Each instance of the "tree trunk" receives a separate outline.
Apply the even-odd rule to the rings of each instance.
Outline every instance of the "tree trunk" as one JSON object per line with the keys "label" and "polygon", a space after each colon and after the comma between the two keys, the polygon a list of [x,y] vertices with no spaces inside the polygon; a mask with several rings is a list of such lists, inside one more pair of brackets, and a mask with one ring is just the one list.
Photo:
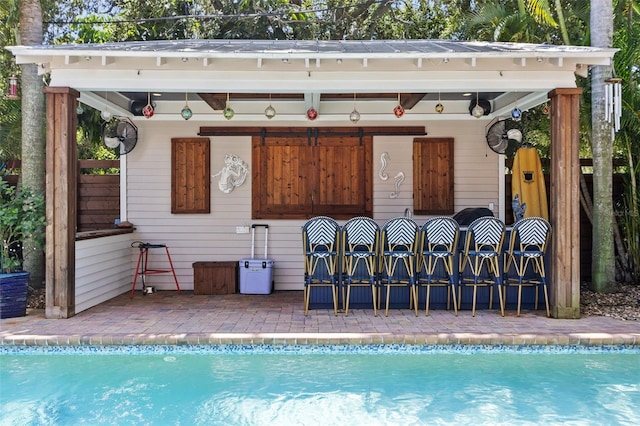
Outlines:
{"label": "tree trunk", "polygon": [[[613,146],[612,125],[606,120],[605,111],[605,80],[612,78],[612,66],[595,66],[592,71],[591,77],[592,97],[592,118],[593,190],[593,234],[592,257],[592,289],[599,292],[609,292],[615,290],[615,265],[612,188],[612,156]],[[612,46],[613,26],[612,0],[591,0],[590,24],[591,28],[591,46],[606,48]]]}
{"label": "tree trunk", "polygon": [[[22,185],[31,189],[36,193],[45,194],[45,114],[42,76],[38,75],[37,65],[21,65],[22,105],[22,142],[21,157],[22,161],[21,174]],[[21,0],[20,5],[20,36],[22,45],[38,45],[43,43],[43,27],[42,10],[39,0]],[[30,272],[30,285],[35,288],[41,288],[44,282],[45,260],[44,251],[36,247],[33,241],[27,239],[23,244],[24,269]]]}

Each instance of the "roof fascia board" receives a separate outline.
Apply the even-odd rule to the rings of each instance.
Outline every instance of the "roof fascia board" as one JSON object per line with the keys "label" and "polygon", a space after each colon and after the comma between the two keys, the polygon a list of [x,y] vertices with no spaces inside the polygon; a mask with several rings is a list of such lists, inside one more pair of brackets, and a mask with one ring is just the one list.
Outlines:
{"label": "roof fascia board", "polygon": [[238,92],[243,93],[262,92],[298,93],[313,92],[330,93],[380,91],[394,92],[465,91],[472,90],[489,91],[520,90],[524,91],[547,90],[558,87],[575,87],[575,78],[573,71],[555,72],[522,71],[516,72],[481,71],[450,71],[426,72],[422,71],[326,73],[290,72],[243,71],[208,71],[120,70],[98,69],[90,73],[80,69],[53,69],[51,73],[51,86],[66,87],[73,87],[79,90],[106,90],[139,91],[156,90],[202,92]]}
{"label": "roof fascia board", "polygon": [[66,48],[62,45],[22,46],[10,46],[6,48],[13,53],[18,63],[34,63],[47,62],[56,57],[73,57],[152,58],[156,60],[173,58],[224,59],[251,59],[254,63],[258,59],[283,59],[307,61],[311,59],[347,60],[351,59],[361,61],[367,59],[402,59],[417,60],[432,59],[441,60],[445,58],[467,60],[494,59],[507,59],[558,60],[558,58],[573,59],[588,65],[606,65],[603,61],[609,62],[618,49],[593,48],[578,46],[530,46],[526,49],[510,49],[501,51],[435,52],[404,51],[382,52],[307,51],[303,49],[287,51],[242,51],[188,50],[177,47],[169,50],[137,49],[133,50],[127,47],[127,43],[122,43],[118,49],[118,43],[113,43],[107,48],[103,45],[70,45]]}

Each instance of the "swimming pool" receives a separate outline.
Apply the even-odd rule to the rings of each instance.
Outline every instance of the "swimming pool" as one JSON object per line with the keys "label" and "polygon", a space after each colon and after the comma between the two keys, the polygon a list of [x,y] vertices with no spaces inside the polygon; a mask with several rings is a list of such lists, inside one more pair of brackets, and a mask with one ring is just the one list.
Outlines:
{"label": "swimming pool", "polygon": [[0,347],[0,425],[150,424],[176,425],[359,424],[375,425],[418,424],[640,424],[640,347],[522,347],[373,345],[369,346],[258,346],[208,346]]}

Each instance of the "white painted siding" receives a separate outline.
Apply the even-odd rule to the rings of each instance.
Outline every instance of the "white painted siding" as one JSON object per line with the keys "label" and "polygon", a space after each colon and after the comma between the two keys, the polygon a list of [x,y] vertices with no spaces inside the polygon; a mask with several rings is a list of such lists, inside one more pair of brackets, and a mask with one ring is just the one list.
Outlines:
{"label": "white painted siding", "polygon": [[[218,189],[218,177],[211,180],[211,214],[171,214],[170,141],[172,137],[193,137],[203,122],[155,122],[139,121],[140,139],[135,150],[128,155],[127,168],[127,218],[136,228],[131,240],[168,244],[181,287],[188,290],[193,288],[193,263],[200,261],[235,261],[250,256],[251,234],[235,234],[236,226],[263,223],[269,224],[269,257],[275,260],[274,271],[275,288],[279,290],[302,290],[303,270],[301,233],[302,220],[251,220],[251,178],[250,174],[242,186],[227,195]],[[450,121],[429,122],[427,128],[429,137],[453,137],[455,141],[455,211],[468,207],[487,207],[489,202],[495,203],[495,213],[499,211],[498,156],[485,148],[485,120]],[[412,197],[413,175],[412,152],[413,136],[380,136],[374,138],[374,217],[381,225],[390,218],[404,214],[406,208],[413,208]],[[251,137],[211,137],[211,171],[213,175],[223,167],[225,153],[237,153],[251,168]],[[170,290],[175,288],[171,274],[151,276],[152,283],[156,288]],[[379,178],[380,154],[387,152],[390,159],[386,171],[390,178],[384,181]],[[401,170],[405,175],[398,198],[390,198],[389,194],[395,190],[395,177]],[[261,228],[256,243],[256,255],[263,257],[264,242]],[[151,251],[151,261],[165,262],[164,251]],[[134,268],[136,252],[130,256]],[[420,223],[427,217],[414,217]]]}
{"label": "white painted siding", "polygon": [[76,241],[76,264],[75,269],[76,281],[75,296],[77,313],[108,300],[130,290],[135,264],[132,265],[131,258],[132,249],[130,245],[132,234],[122,234],[106,237]]}
{"label": "white painted siding", "polygon": [[[486,122],[480,121],[444,121],[430,122],[427,128],[428,137],[454,137],[454,196],[456,212],[468,207],[488,207],[489,201],[494,203],[494,214],[498,214],[500,201],[499,192],[499,178],[498,155],[486,148],[485,129]],[[381,225],[390,218],[404,214],[406,208],[413,208],[412,194],[413,190],[413,137],[395,137],[375,137],[374,144],[374,217]],[[386,172],[390,176],[385,182],[378,177],[381,165],[380,156],[384,151],[390,155]],[[398,172],[404,172],[405,179],[400,187],[400,195],[393,200],[389,196],[395,189],[395,177]],[[414,216],[415,221],[422,222],[429,216]]]}

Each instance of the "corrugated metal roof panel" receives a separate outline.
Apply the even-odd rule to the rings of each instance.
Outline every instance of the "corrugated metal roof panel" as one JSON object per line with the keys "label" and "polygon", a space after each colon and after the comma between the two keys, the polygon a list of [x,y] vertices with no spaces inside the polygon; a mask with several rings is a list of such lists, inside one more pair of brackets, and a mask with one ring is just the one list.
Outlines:
{"label": "corrugated metal roof panel", "polygon": [[426,54],[505,53],[511,52],[516,54],[539,52],[556,52],[560,54],[567,52],[582,53],[601,51],[601,49],[581,46],[562,46],[538,44],[504,43],[497,43],[470,41],[440,40],[368,40],[362,41],[348,40],[330,41],[308,40],[178,40],[164,41],[160,40],[94,44],[73,44],[33,46],[34,49],[44,49],[51,52],[60,51],[92,51],[115,52],[119,51],[147,53],[185,53],[189,52],[202,53],[232,54],[239,53],[246,55],[276,54],[281,53],[296,55],[312,54],[319,55],[341,54],[358,56],[377,55],[415,55]]}

